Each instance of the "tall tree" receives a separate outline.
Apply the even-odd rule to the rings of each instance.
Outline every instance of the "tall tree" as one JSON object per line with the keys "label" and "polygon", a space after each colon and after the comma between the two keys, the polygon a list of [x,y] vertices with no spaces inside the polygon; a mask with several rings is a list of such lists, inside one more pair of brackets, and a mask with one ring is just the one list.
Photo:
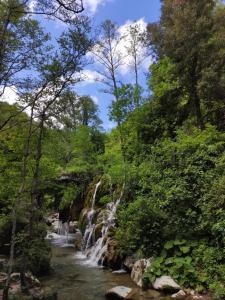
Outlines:
{"label": "tall tree", "polygon": [[199,87],[204,69],[206,51],[207,43],[212,36],[213,28],[213,15],[216,3],[212,0],[203,0],[199,1],[195,0],[191,1],[177,0],[164,0],[162,4],[162,15],[159,23],[155,24],[149,24],[148,28],[150,43],[155,55],[160,58],[167,56],[171,59],[172,63],[175,63],[182,87],[183,87],[183,94],[187,94],[188,98],[189,112],[195,115],[197,124],[199,128],[204,129],[204,121],[202,100],[199,91]]}
{"label": "tall tree", "polygon": [[[79,76],[74,75],[80,72],[85,63],[84,57],[87,51],[90,50],[92,43],[89,37],[89,32],[90,28],[87,18],[86,22],[78,20],[74,20],[73,26],[58,39],[59,46],[59,50],[51,53],[47,60],[38,66],[39,73],[37,77],[27,86],[28,90],[24,101],[26,106],[28,105],[31,109],[29,132],[27,139],[25,142],[24,159],[21,174],[23,175],[20,190],[19,190],[13,216],[13,227],[10,256],[10,262],[12,262],[14,257],[15,236],[17,220],[18,207],[21,200],[21,195],[24,191],[26,179],[26,165],[30,150],[29,145],[33,129],[34,117],[36,120],[36,135],[37,137],[35,145],[36,147],[34,155],[35,159],[33,169],[33,175],[30,188],[30,200],[31,198],[29,229],[27,236],[31,244],[35,236],[35,222],[40,220],[40,215],[38,209],[40,194],[40,167],[42,152],[43,139],[46,122],[51,114],[51,106],[57,101],[59,101],[62,94],[69,86],[79,81]],[[10,263],[8,271],[8,275],[6,285],[4,291],[4,300],[8,300],[8,293],[12,268]],[[28,264],[27,260],[30,259],[23,253],[22,258],[21,279],[24,278],[24,273]]]}
{"label": "tall tree", "polygon": [[[16,89],[19,89],[21,84],[21,79],[20,77],[23,70],[30,71],[34,70],[37,63],[42,60],[43,51],[46,54],[47,49],[43,50],[43,45],[48,39],[48,35],[44,34],[42,29],[36,21],[26,17],[24,13],[25,5],[20,3],[20,1],[12,1],[9,0],[0,2],[0,96],[3,94],[7,86],[12,86]],[[17,6],[21,7],[21,13],[16,13],[15,10]]]}
{"label": "tall tree", "polygon": [[146,58],[148,54],[147,51],[147,33],[145,28],[142,28],[141,24],[137,23],[135,23],[128,26],[126,37],[126,47],[128,54],[128,55],[131,59],[129,64],[132,69],[133,69],[135,77],[135,83],[137,87],[139,84],[139,70],[140,66]]}
{"label": "tall tree", "polygon": [[120,50],[119,47],[121,40],[121,38],[118,32],[118,26],[110,20],[107,20],[101,24],[100,30],[99,37],[93,49],[93,52],[97,61],[102,67],[98,69],[98,73],[101,75],[101,82],[107,86],[106,92],[114,95],[117,101],[118,99],[118,81],[119,83],[118,76],[118,70],[124,63],[124,56]]}

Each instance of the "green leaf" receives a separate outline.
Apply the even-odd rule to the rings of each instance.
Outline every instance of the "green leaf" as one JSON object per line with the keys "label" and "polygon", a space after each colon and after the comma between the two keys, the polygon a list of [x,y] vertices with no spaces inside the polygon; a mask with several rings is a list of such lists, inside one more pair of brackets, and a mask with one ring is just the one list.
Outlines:
{"label": "green leaf", "polygon": [[190,252],[190,247],[188,246],[181,246],[180,249],[181,252],[185,254],[188,254],[186,253]]}
{"label": "green leaf", "polygon": [[174,245],[173,241],[168,241],[164,246],[165,249],[167,250],[172,249]]}

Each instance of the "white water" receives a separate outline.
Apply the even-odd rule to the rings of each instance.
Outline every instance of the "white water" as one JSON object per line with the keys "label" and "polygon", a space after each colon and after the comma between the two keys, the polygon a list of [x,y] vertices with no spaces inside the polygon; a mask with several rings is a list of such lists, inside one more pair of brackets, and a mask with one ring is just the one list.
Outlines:
{"label": "white water", "polygon": [[96,197],[97,191],[101,183],[101,181],[100,181],[96,184],[94,192],[92,199],[91,208],[92,209],[88,212],[87,217],[88,221],[86,229],[84,234],[83,241],[83,252],[86,253],[88,249],[92,246],[95,241],[95,224],[92,223],[95,212],[94,208],[95,204]]}
{"label": "white water", "polygon": [[[101,237],[97,240],[89,251],[87,251],[88,247],[84,253],[88,255],[88,259],[86,263],[95,266],[99,265],[102,266],[103,264],[104,258],[104,254],[106,253],[108,245],[109,238],[107,238],[108,233],[109,229],[114,227],[115,225],[115,221],[117,208],[121,200],[123,194],[123,190],[122,188],[121,194],[119,198],[116,202],[111,202],[107,204],[105,215],[101,232]],[[88,225],[86,230],[89,230]]]}
{"label": "white water", "polygon": [[[107,250],[109,240],[108,235],[109,229],[114,227],[115,223],[117,208],[121,200],[123,193],[124,186],[119,197],[116,202],[111,202],[107,204],[102,224],[101,235],[96,242],[95,237],[95,223],[94,225],[93,220],[95,213],[95,208],[96,194],[101,183],[100,181],[96,184],[92,199],[91,208],[87,215],[87,224],[83,238],[83,243],[82,252],[75,253],[76,258],[80,260],[83,264],[91,266],[102,266],[104,261],[104,257]],[[49,232],[46,238],[52,240],[53,244],[62,247],[74,247],[74,241],[77,237],[77,234],[81,234],[79,231],[75,234],[69,234],[69,223],[63,223],[59,219],[58,221],[57,225],[58,225],[57,233],[53,233]]]}
{"label": "white water", "polygon": [[[80,232],[74,233],[76,234],[69,233],[69,224],[66,222],[63,223],[61,220],[56,220],[55,224],[59,227],[55,228],[57,233],[53,232],[48,232],[46,238],[47,239],[52,241],[52,243],[58,246],[63,247],[75,247],[74,245],[74,241],[79,233]],[[55,227],[54,225],[53,227]]]}

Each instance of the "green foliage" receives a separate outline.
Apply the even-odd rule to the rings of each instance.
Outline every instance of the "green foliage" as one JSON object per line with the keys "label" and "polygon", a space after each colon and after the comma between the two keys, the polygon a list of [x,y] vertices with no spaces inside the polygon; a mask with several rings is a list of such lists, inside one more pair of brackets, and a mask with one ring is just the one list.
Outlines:
{"label": "green foliage", "polygon": [[163,251],[160,256],[154,259],[154,260],[150,267],[148,267],[143,277],[146,284],[154,282],[156,278],[165,275],[169,275],[177,281],[181,286],[188,287],[194,287],[198,286],[199,291],[204,289],[203,283],[204,285],[206,279],[202,277],[201,280],[198,276],[196,270],[194,266],[192,255],[192,251],[196,244],[183,239],[184,240],[172,240],[165,243]]}
{"label": "green foliage", "polygon": [[148,200],[147,198],[143,198],[139,197],[136,201],[131,203],[126,206],[120,208],[118,219],[118,224],[119,226],[116,233],[116,236],[119,242],[121,254],[131,254],[137,251],[140,256],[150,256],[159,252],[162,246],[163,240],[162,231],[163,233],[163,226],[165,225],[166,219],[162,212],[152,204]]}

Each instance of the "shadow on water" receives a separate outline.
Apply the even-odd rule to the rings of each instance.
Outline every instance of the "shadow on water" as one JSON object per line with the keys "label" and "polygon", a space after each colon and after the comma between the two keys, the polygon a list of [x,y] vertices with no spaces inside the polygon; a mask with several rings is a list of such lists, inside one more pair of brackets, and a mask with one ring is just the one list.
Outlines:
{"label": "shadow on water", "polygon": [[92,267],[85,263],[84,259],[76,255],[73,247],[67,247],[70,245],[56,243],[52,242],[52,272],[49,276],[41,278],[42,283],[44,287],[50,287],[58,293],[58,300],[105,300],[105,292],[109,289],[118,285],[124,285],[128,287],[134,287],[134,284],[132,283],[128,274],[112,274],[109,270],[105,270],[101,268]]}

